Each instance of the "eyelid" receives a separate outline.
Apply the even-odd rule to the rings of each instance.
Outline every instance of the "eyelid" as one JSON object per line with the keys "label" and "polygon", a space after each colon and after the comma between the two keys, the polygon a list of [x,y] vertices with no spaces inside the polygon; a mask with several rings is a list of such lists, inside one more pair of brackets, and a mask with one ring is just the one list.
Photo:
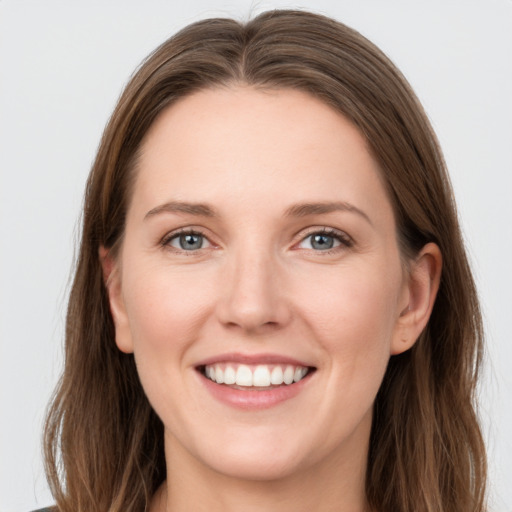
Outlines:
{"label": "eyelid", "polygon": [[[204,231],[199,228],[195,228],[191,226],[192,227],[182,227],[167,233],[163,236],[159,242],[159,245],[166,249],[176,253],[189,255],[193,255],[216,246],[204,232]],[[174,247],[170,245],[170,241],[182,235],[190,235],[197,235],[202,237],[208,242],[209,246],[207,247],[201,247],[200,249],[190,250],[185,250]]]}
{"label": "eyelid", "polygon": [[[299,240],[294,244],[294,248],[304,241],[309,237],[317,234],[329,236],[334,238],[340,242],[339,245],[330,249],[321,250],[307,249],[302,249],[321,254],[327,254],[352,247],[354,243],[353,239],[345,232],[335,228],[323,226],[315,226],[307,228],[306,232],[302,231],[298,236]],[[301,248],[297,249],[301,251]]]}

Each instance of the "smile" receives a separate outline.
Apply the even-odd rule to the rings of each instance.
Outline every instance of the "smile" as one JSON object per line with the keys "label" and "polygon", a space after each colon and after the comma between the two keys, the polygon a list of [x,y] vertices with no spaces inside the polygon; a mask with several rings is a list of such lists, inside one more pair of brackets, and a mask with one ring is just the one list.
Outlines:
{"label": "smile", "polygon": [[231,407],[247,411],[254,410],[268,409],[302,394],[311,381],[317,369],[315,366],[309,366],[306,362],[280,355],[266,354],[245,355],[233,353],[216,356],[202,362],[194,368],[201,377],[200,381],[209,394],[222,403]]}
{"label": "smile", "polygon": [[266,364],[252,365],[233,363],[220,363],[216,364],[206,365],[202,368],[203,375],[215,383],[235,386],[238,388],[268,389],[274,386],[289,385],[301,381],[308,373],[310,368],[298,365],[281,365],[277,364],[271,365]]}

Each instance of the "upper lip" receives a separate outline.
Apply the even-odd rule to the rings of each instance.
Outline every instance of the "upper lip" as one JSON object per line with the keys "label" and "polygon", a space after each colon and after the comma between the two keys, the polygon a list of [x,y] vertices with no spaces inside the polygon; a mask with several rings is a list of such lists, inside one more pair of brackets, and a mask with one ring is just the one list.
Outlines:
{"label": "upper lip", "polygon": [[234,352],[216,355],[200,361],[196,366],[198,367],[211,365],[219,363],[229,363],[227,362],[251,365],[264,364],[282,364],[307,367],[312,367],[312,365],[306,362],[288,356],[270,353],[250,354],[246,354]]}

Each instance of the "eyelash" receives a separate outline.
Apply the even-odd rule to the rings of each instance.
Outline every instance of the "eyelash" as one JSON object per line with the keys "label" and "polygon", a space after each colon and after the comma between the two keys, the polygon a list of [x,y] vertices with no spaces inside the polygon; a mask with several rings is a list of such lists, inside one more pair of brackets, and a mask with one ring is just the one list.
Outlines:
{"label": "eyelash", "polygon": [[163,248],[168,249],[176,253],[180,254],[184,254],[190,256],[196,254],[204,248],[202,248],[195,250],[187,250],[179,249],[170,245],[171,241],[181,236],[188,235],[198,236],[203,238],[213,245],[205,235],[205,234],[200,231],[188,228],[183,228],[176,231],[169,233],[161,240],[160,244]]}
{"label": "eyelash", "polygon": [[325,256],[334,254],[345,249],[351,248],[354,244],[353,240],[345,233],[341,231],[331,228],[324,227],[320,229],[314,228],[310,231],[304,235],[298,243],[302,243],[309,238],[317,235],[321,235],[331,237],[338,241],[339,245],[335,247],[328,249],[312,251],[320,255]]}
{"label": "eyelash", "polygon": [[[344,232],[331,228],[324,227],[320,229],[314,228],[303,236],[295,245],[297,245],[303,242],[309,238],[316,235],[321,235],[331,237],[338,241],[339,245],[330,249],[320,250],[306,249],[325,256],[332,254],[344,249],[351,248],[354,244],[353,240]],[[185,228],[169,233],[161,240],[160,245],[164,248],[171,250],[176,253],[183,254],[189,256],[193,255],[204,249],[202,248],[195,250],[187,250],[179,249],[170,245],[171,241],[183,235],[190,235],[202,237],[212,245],[214,245],[206,236],[204,233],[198,230]]]}

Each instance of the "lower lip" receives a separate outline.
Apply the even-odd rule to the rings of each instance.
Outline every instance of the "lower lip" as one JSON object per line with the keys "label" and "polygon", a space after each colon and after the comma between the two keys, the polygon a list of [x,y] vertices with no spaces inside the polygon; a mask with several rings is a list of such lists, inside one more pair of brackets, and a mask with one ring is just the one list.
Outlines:
{"label": "lower lip", "polygon": [[224,384],[218,384],[203,375],[199,373],[200,378],[208,391],[219,401],[232,407],[249,410],[257,410],[270,408],[293,398],[299,394],[309,382],[312,374],[309,374],[298,382],[288,385],[283,385],[267,390],[246,390],[236,389]]}

